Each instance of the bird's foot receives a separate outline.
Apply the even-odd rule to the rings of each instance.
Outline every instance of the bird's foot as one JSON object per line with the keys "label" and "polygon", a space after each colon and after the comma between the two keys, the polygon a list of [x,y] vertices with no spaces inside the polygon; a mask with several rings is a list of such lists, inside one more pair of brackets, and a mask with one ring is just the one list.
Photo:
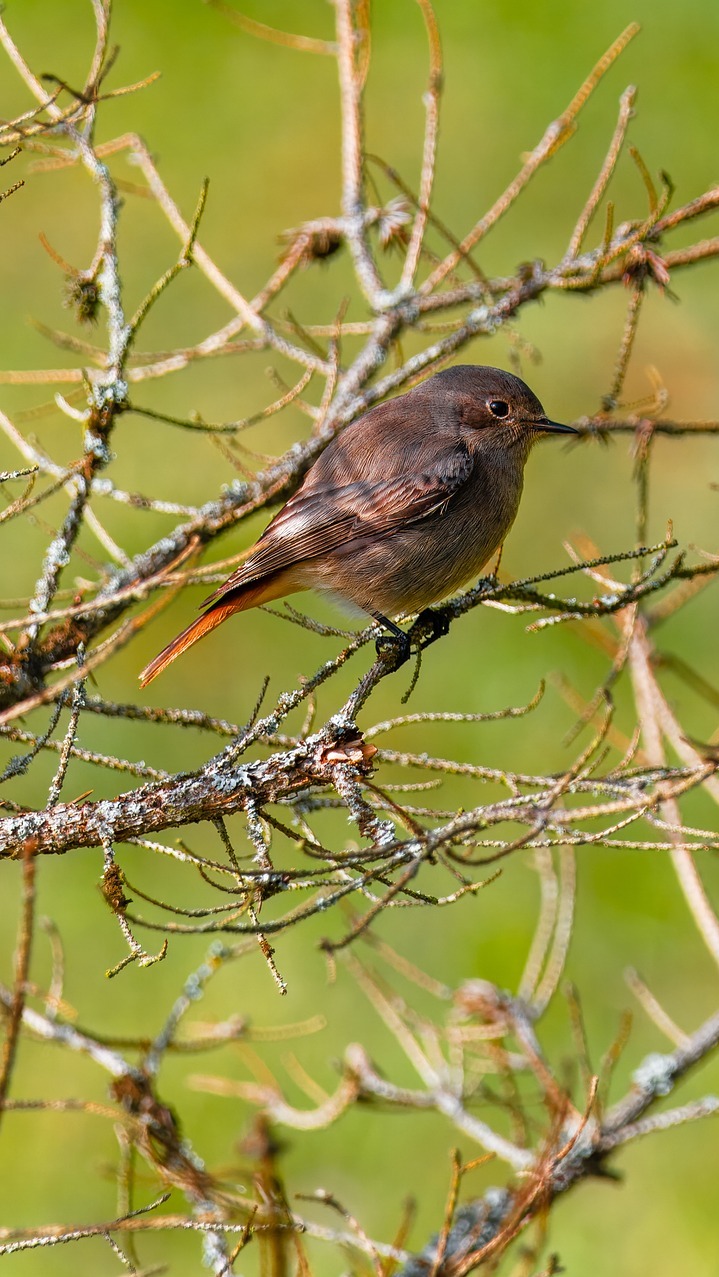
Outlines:
{"label": "bird's foot", "polygon": [[475,589],[481,592],[485,592],[490,593],[496,588],[499,583],[498,577],[493,573],[489,573],[488,575],[478,578]]}
{"label": "bird's foot", "polygon": [[409,659],[411,651],[411,643],[409,635],[393,622],[381,615],[377,614],[375,619],[389,631],[390,633],[381,635],[376,639],[375,644],[377,655],[381,657],[386,652],[393,652],[395,657],[395,668],[397,669]]}
{"label": "bird's foot", "polygon": [[442,609],[437,610],[432,608],[428,608],[421,611],[418,615],[409,632],[410,638],[416,632],[423,635],[418,641],[419,649],[423,650],[438,639],[447,635],[449,631],[450,620],[448,614]]}
{"label": "bird's foot", "polygon": [[399,668],[409,659],[411,652],[411,643],[407,634],[402,633],[402,638],[394,634],[380,636],[375,640],[376,655],[381,656],[386,652],[393,652],[395,656],[395,668]]}

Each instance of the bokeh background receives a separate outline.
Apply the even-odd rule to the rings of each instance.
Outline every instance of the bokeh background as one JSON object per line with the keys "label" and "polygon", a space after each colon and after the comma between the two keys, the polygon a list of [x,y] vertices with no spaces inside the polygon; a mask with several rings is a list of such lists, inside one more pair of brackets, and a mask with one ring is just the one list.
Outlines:
{"label": "bokeh background", "polygon": [[[603,157],[625,85],[640,89],[632,138],[651,171],[667,170],[682,204],[717,180],[719,9],[709,0],[606,0],[605,4],[437,0],[446,76],[434,211],[460,236],[501,191],[607,46],[632,19],[643,28],[581,115],[577,136],[545,167],[478,256],[487,273],[511,274],[520,261],[559,259]],[[110,86],[163,72],[147,91],[108,103],[100,115],[100,138],[137,130],[147,142],[175,199],[190,217],[204,176],[211,186],[200,239],[245,295],[252,296],[274,268],[281,231],[338,209],[340,133],[335,63],[251,39],[202,3],[116,0],[112,32],[121,52]],[[570,763],[562,738],[574,718],[552,678],[559,671],[588,699],[608,668],[606,652],[566,625],[528,636],[523,619],[484,608],[469,615],[427,655],[411,708],[482,711],[528,700],[544,677],[550,687],[538,712],[517,723],[446,725],[402,730],[402,745],[497,766],[550,770]],[[586,1183],[553,1211],[548,1244],[571,1274],[715,1277],[719,1260],[716,1196],[719,1155],[715,1125],[708,1121],[638,1143],[616,1158],[623,1183]],[[696,936],[664,856],[583,849],[579,857],[577,923],[567,974],[580,988],[593,1060],[598,1063],[631,1000],[622,971],[635,965],[687,1031],[717,1007],[717,974]],[[283,1166],[292,1192],[331,1187],[373,1235],[391,1238],[408,1195],[419,1204],[412,1242],[419,1247],[439,1224],[454,1144],[469,1158],[477,1152],[435,1116],[389,1116],[360,1109],[326,1133],[287,1136]],[[87,266],[96,246],[97,195],[78,171],[37,172],[28,153],[4,173],[27,183],[0,211],[0,365],[7,369],[72,365],[31,323],[71,327],[59,270],[40,245],[40,233],[73,265]],[[201,940],[172,941],[167,961],[144,972],[131,967],[109,985],[103,972],[122,957],[123,941],[98,891],[102,853],[91,850],[39,865],[39,909],[58,925],[67,950],[66,995],[81,1024],[112,1034],[152,1034],[206,948]],[[288,1048],[330,1090],[345,1043],[362,1039],[378,1063],[411,1082],[394,1044],[345,970],[330,984],[317,941],[345,925],[339,916],[279,937],[276,960],[289,979],[288,997],[280,999],[260,958],[230,968],[212,985],[197,1015],[207,1020],[233,1009],[259,1026],[285,1025],[322,1012],[327,1029],[295,1042],[254,1046],[280,1075]],[[520,577],[566,564],[562,540],[584,533],[606,554],[632,545],[635,513],[631,450],[625,435],[610,446],[545,443],[530,460],[523,506],[503,556],[503,572]],[[13,1227],[50,1221],[78,1223],[114,1216],[116,1148],[109,1125],[90,1118],[9,1114],[0,1141],[0,1223]],[[506,366],[520,344],[523,372],[556,420],[596,411],[610,384],[627,298],[622,288],[598,297],[554,296],[522,313],[513,332],[474,342],[462,359]],[[487,892],[433,916],[407,911],[383,916],[377,933],[442,981],[482,976],[512,990],[522,969],[536,916],[538,887],[529,859],[519,854]],[[181,704],[244,721],[266,672],[275,692],[318,667],[334,643],[254,613],[224,628],[147,691],[147,703]],[[630,400],[648,394],[655,368],[671,395],[671,416],[695,420],[717,416],[717,264],[711,263],[673,279],[676,299],[653,292],[646,304],[625,392]],[[380,0],[373,6],[373,59],[367,91],[367,144],[416,187],[421,149],[427,46],[418,8],[408,0]],[[116,427],[113,479],[127,489],[200,505],[234,477],[227,460],[208,440],[129,414]],[[651,466],[650,537],[660,540],[670,518],[681,542],[717,551],[718,443],[709,439],[657,440]],[[138,404],[221,422],[249,415],[271,399],[265,354],[213,361],[132,391]],[[31,65],[76,85],[85,79],[94,31],[89,4],[76,0],[14,0],[5,19]],[[189,1089],[193,1061],[171,1058],[162,1074],[160,1093],[181,1112],[188,1135],[214,1170],[244,1165],[237,1146],[250,1120],[249,1108]],[[121,224],[121,270],[130,312],[177,253],[177,241],[154,203],[128,194]],[[184,272],[142,330],[143,349],[166,349],[198,340],[230,317],[198,272]],[[176,770],[199,764],[214,747],[201,737],[94,719],[83,723],[80,743]],[[24,1042],[14,1095],[105,1095],[106,1082],[88,1062]],[[661,629],[661,643],[717,685],[717,594],[710,588]],[[190,616],[201,594],[185,593],[98,675],[108,699],[133,699],[137,671]],[[348,261],[341,255],[303,274],[291,296],[292,313],[305,322],[331,321],[352,284]],[[0,546],[2,598],[28,598],[39,571],[48,531],[11,522]],[[323,0],[243,0],[244,13],[279,27],[331,38],[333,9]],[[115,1271],[101,1241],[91,1241],[84,1250],[12,1257],[18,1274]],[[146,888],[191,905],[196,880],[126,848],[121,863]],[[130,555],[153,543],[174,521],[117,505],[104,512],[107,525]],[[716,727],[716,707],[668,672],[665,685],[689,735],[705,740]],[[247,447],[273,456],[306,431],[306,419],[292,409],[242,435]],[[57,462],[79,454],[79,428],[55,411],[26,424]],[[0,896],[0,953],[9,979],[18,899],[18,868],[5,865]],[[557,1066],[574,1054],[565,1000],[559,995],[543,1023],[543,1044]],[[197,1246],[180,1237],[144,1240],[143,1262],[170,1258],[175,1274],[198,1271]],[[638,171],[625,156],[613,191],[619,220],[645,215],[645,197]],[[630,1046],[617,1072],[616,1095],[643,1054],[666,1045],[637,1009]],[[7,789],[13,800],[41,807],[56,763],[50,758]],[[0,61],[0,113],[7,119],[30,105],[14,69]],[[48,389],[1,385],[0,406],[12,416],[48,400]],[[112,779],[76,764],[65,792],[115,793]],[[229,1047],[208,1061],[220,1073],[247,1079],[254,1064],[244,1050]],[[398,712],[402,675],[381,684],[366,721]],[[261,522],[226,535],[211,551],[223,558],[257,535]],[[716,1064],[683,1085],[683,1099],[719,1086]],[[42,987],[50,972],[49,947],[36,947],[32,978]],[[319,708],[327,714],[349,686],[350,675],[331,684]],[[719,876],[712,852],[701,863],[709,889],[719,901]],[[466,1183],[473,1194],[500,1177],[491,1164]],[[337,1256],[313,1250],[319,1272],[336,1272]],[[618,723],[630,726],[628,702],[620,687]],[[64,502],[45,505],[43,519],[60,521]],[[686,811],[706,823],[712,812],[699,801]],[[0,438],[0,469],[17,460]],[[128,182],[137,176],[119,159],[113,171]],[[306,609],[327,620],[334,614],[315,600]]]}

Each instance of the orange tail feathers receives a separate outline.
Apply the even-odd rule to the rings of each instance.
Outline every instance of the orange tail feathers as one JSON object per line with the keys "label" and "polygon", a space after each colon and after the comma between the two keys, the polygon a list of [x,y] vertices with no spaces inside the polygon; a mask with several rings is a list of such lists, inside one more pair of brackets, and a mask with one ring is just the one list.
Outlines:
{"label": "orange tail feathers", "polygon": [[194,621],[179,634],[145,667],[139,676],[140,686],[144,688],[181,654],[235,612],[239,610],[236,603],[228,603],[218,605]]}
{"label": "orange tail feathers", "polygon": [[272,577],[266,578],[231,592],[188,626],[169,643],[144,669],[139,676],[140,685],[143,689],[180,655],[192,646],[206,634],[212,631],[234,613],[245,610],[276,598],[289,591],[281,582],[279,573]]}

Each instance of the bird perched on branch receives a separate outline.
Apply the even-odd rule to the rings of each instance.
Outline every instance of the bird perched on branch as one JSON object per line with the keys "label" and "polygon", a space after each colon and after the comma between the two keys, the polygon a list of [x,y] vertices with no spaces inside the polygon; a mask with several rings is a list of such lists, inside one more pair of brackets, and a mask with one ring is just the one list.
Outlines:
{"label": "bird perched on branch", "polygon": [[477,575],[502,544],[516,516],[522,491],[524,466],[533,443],[545,433],[576,433],[572,427],[549,421],[539,400],[520,378],[494,367],[463,365],[441,371],[403,395],[377,405],[342,431],[312,465],[299,489],[272,520],[244,562],[202,605],[208,609],[168,644],[140,674],[144,687],[180,654],[235,613],[301,590],[318,589],[373,617],[407,648],[407,636],[391,618],[421,611]]}

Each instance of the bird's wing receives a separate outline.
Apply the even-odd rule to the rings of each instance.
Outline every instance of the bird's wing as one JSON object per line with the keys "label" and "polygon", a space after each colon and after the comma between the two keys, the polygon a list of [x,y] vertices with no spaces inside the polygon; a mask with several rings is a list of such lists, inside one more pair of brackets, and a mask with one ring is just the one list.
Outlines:
{"label": "bird's wing", "polygon": [[408,473],[379,481],[359,480],[340,486],[323,485],[300,489],[270,523],[250,556],[201,606],[214,603],[231,591],[269,574],[333,550],[356,539],[379,533],[387,533],[426,517],[442,508],[468,480],[473,467],[473,459],[465,447],[455,439],[447,450],[434,456],[430,465],[421,473]]}

